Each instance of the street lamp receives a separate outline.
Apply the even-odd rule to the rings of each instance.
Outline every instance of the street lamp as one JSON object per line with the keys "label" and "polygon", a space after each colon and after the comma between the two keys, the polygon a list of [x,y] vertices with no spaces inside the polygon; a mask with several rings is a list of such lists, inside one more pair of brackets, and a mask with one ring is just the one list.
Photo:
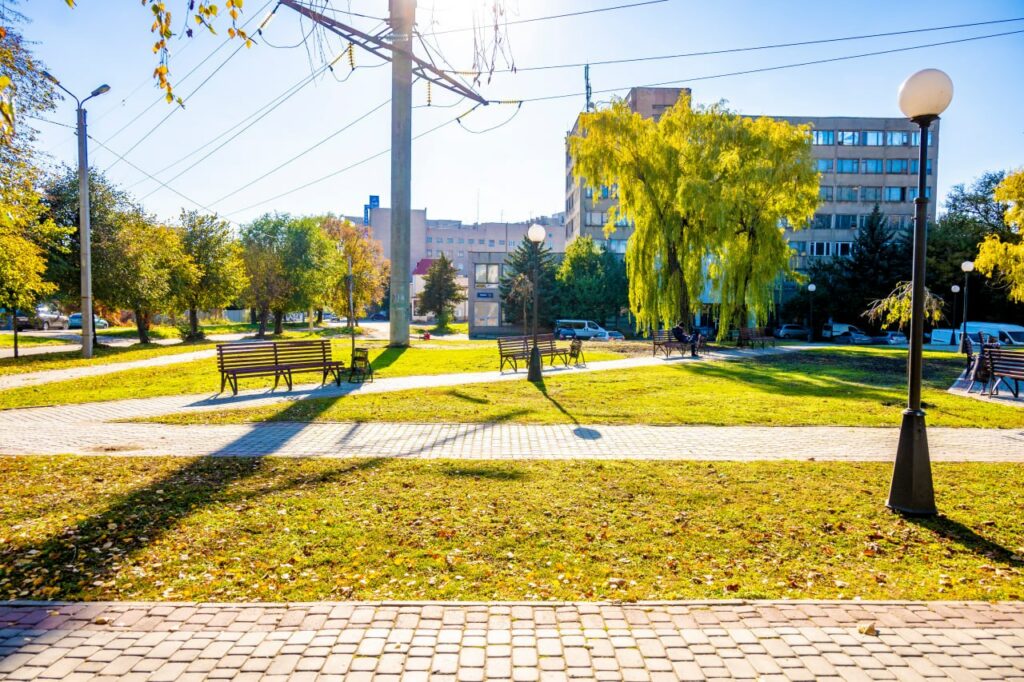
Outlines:
{"label": "street lamp", "polygon": [[814,283],[810,283],[807,288],[809,293],[809,336],[808,341],[812,343],[814,339],[813,310],[813,301],[814,297],[813,295],[817,288]]}
{"label": "street lamp", "polygon": [[954,294],[953,311],[953,324],[952,326],[955,331],[957,326],[955,317],[957,313],[957,309],[958,295],[962,288],[957,284],[952,285],[950,291]]}
{"label": "street lamp", "polygon": [[61,84],[57,78],[43,70],[44,76],[75,100],[77,107],[77,127],[78,151],[80,248],[81,276],[81,317],[82,355],[86,360],[93,357],[94,329],[91,265],[91,239],[89,185],[87,153],[87,136],[86,111],[82,106],[90,99],[110,91],[109,85],[102,84],[91,92],[89,96],[81,100]]}
{"label": "street lamp", "polygon": [[887,506],[895,511],[912,516],[931,516],[936,514],[924,411],[921,405],[925,288],[927,199],[926,194],[926,171],[929,127],[950,104],[954,86],[948,75],[938,69],[924,69],[910,76],[901,85],[898,96],[899,108],[910,120],[919,126],[919,158],[918,191],[915,200],[915,222],[914,226],[910,342],[908,374],[908,405],[903,414],[899,442]]}
{"label": "street lamp", "polygon": [[968,281],[969,273],[976,269],[973,261],[964,261],[961,265],[961,269],[964,274],[964,292],[962,330],[959,347],[959,352],[967,354],[967,316],[968,294]]}
{"label": "street lamp", "polygon": [[532,325],[532,346],[528,370],[528,381],[537,382],[542,381],[542,370],[540,352],[537,344],[538,308],[539,294],[538,290],[539,272],[540,246],[546,235],[546,229],[537,223],[528,228],[527,238],[533,245],[534,250],[531,269],[533,298]]}
{"label": "street lamp", "polygon": [[339,240],[337,244],[338,254],[347,257],[347,270],[346,281],[348,304],[348,320],[349,326],[351,351],[350,362],[354,359],[355,345],[355,317],[354,313],[353,280],[352,256],[346,252],[345,246],[344,242]]}

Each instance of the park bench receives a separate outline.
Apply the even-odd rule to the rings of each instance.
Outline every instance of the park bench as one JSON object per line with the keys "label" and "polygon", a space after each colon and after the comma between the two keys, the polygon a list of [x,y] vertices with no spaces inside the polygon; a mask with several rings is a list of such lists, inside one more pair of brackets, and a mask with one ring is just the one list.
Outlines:
{"label": "park bench", "polygon": [[759,342],[764,349],[769,342],[774,346],[776,341],[774,336],[772,336],[766,328],[747,328],[739,328],[738,347],[748,346],[752,347]]}
{"label": "park bench", "polygon": [[[671,330],[666,329],[662,330],[655,330],[652,334],[652,354],[656,356],[659,350],[668,358],[674,350],[679,350],[680,354],[684,355],[686,350],[692,344],[679,342],[672,334]],[[694,351],[699,354],[705,347],[706,343],[706,339],[702,333],[698,338]]]}
{"label": "park bench", "polygon": [[992,384],[989,393],[993,395],[997,394],[1001,382],[1011,391],[1015,398],[1019,398],[1020,388],[1020,381],[1024,380],[1024,352],[986,347],[983,352],[984,357]]}
{"label": "park bench", "polygon": [[217,359],[221,380],[221,393],[230,384],[233,394],[238,395],[238,377],[274,376],[274,388],[278,386],[280,379],[284,378],[290,391],[293,385],[293,374],[319,372],[323,383],[332,375],[339,386],[344,363],[332,359],[331,341],[327,339],[272,342],[217,344]]}
{"label": "park bench", "polygon": [[[518,372],[518,365],[521,360],[528,364],[534,338],[530,336],[509,336],[497,338],[500,360],[499,371],[504,371],[506,364],[512,367],[514,372]],[[541,359],[548,358],[549,363],[553,365],[555,360],[561,358],[567,367],[570,360],[568,349],[558,347],[554,334],[542,334],[537,336],[537,344]]]}

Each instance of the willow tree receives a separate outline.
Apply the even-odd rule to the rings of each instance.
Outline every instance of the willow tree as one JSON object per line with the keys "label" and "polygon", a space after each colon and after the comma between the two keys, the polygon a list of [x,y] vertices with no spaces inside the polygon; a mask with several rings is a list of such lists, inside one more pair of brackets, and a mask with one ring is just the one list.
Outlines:
{"label": "willow tree", "polygon": [[1006,204],[1004,220],[1010,232],[1004,237],[997,234],[990,234],[979,246],[979,252],[974,262],[981,273],[1006,287],[1010,300],[1024,303],[1024,243],[1021,236],[1024,231],[1024,168],[1006,176],[994,191],[994,200]]}
{"label": "willow tree", "polygon": [[767,118],[747,119],[720,106],[692,107],[685,95],[657,121],[639,116],[620,101],[601,111],[582,115],[579,133],[568,140],[577,176],[592,187],[615,186],[618,203],[608,214],[605,234],[613,233],[616,222],[631,221],[635,226],[626,251],[630,306],[640,331],[670,325],[700,310],[701,296],[708,288],[719,302],[720,335],[726,334],[730,325],[752,314],[759,322],[765,320],[772,306],[772,285],[780,275],[792,275],[789,264],[791,255],[781,225],[801,228],[809,222],[818,203],[818,176],[812,163],[809,128]]}

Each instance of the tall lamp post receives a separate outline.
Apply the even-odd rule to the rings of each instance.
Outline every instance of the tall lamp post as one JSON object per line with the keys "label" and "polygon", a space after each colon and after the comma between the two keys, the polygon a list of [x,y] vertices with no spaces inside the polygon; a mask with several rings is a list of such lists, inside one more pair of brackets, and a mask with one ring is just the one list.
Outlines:
{"label": "tall lamp post", "polygon": [[899,441],[887,506],[895,511],[912,516],[931,516],[936,514],[924,411],[921,405],[925,288],[927,199],[926,174],[929,127],[950,104],[954,87],[948,75],[938,69],[925,69],[912,75],[901,85],[898,96],[900,110],[919,127],[919,171],[914,223],[910,343],[908,370],[908,405],[903,414]]}
{"label": "tall lamp post", "polygon": [[532,322],[532,347],[529,362],[527,381],[536,382],[542,381],[542,370],[540,353],[537,343],[538,328],[539,280],[539,270],[540,246],[546,235],[546,228],[538,224],[533,224],[527,232],[527,238],[533,245],[534,252],[531,272],[533,299]]}
{"label": "tall lamp post", "polygon": [[350,361],[354,358],[355,344],[355,321],[354,308],[353,285],[353,277],[352,256],[346,253],[344,242],[338,241],[337,248],[339,255],[345,256],[347,260],[347,269],[346,282],[348,305],[348,319],[349,325],[351,354]]}
{"label": "tall lamp post", "polygon": [[960,339],[959,352],[967,354],[967,329],[968,283],[969,275],[975,268],[974,261],[964,261],[961,265],[961,269],[964,274],[964,285],[963,290],[964,294],[963,309],[962,331]]}
{"label": "tall lamp post", "polygon": [[957,328],[956,318],[958,301],[958,295],[961,290],[961,286],[955,284],[951,286],[950,292],[954,294],[953,311],[953,324],[952,326],[954,330]]}
{"label": "tall lamp post", "polygon": [[809,334],[808,341],[813,343],[814,337],[813,312],[813,307],[814,293],[817,287],[814,283],[810,283],[807,288],[809,293]]}
{"label": "tall lamp post", "polygon": [[91,92],[89,96],[81,100],[61,84],[58,79],[48,72],[42,71],[44,76],[75,100],[77,107],[77,128],[78,152],[80,248],[81,276],[81,317],[82,355],[86,360],[93,357],[94,325],[92,291],[90,207],[87,150],[87,130],[85,102],[110,90],[108,85],[102,84]]}

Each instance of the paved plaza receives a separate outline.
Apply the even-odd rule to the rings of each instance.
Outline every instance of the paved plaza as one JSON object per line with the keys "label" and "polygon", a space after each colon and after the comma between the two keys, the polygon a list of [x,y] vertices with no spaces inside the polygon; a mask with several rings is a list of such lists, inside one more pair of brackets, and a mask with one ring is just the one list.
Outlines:
{"label": "paved plaza", "polygon": [[275,680],[479,681],[484,680],[699,680],[716,678],[773,680],[1024,680],[1024,605],[1019,603],[773,602],[593,603],[346,603],[226,605],[167,603],[10,604],[0,607],[0,680],[108,680],[165,682],[208,679]]}

